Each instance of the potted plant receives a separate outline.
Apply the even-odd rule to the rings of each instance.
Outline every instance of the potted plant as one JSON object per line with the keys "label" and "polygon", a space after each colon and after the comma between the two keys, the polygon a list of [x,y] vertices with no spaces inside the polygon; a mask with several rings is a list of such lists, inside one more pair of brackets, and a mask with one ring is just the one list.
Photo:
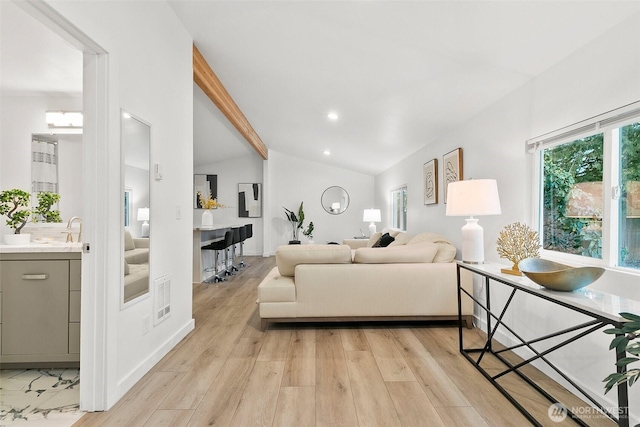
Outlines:
{"label": "potted plant", "polygon": [[292,211],[286,208],[284,208],[287,217],[292,226],[293,231],[292,236],[292,240],[289,241],[289,244],[301,244],[298,238],[299,230],[303,228],[304,216],[303,206],[303,202],[301,202],[298,211],[297,215]]}
{"label": "potted plant", "polygon": [[[605,394],[610,391],[613,387],[626,382],[631,386],[636,382],[640,376],[640,368],[629,369],[627,365],[640,361],[640,341],[640,316],[631,313],[623,312],[618,314],[626,320],[621,328],[612,328],[604,330],[604,333],[617,335],[612,340],[610,344],[610,350],[614,350],[617,352],[625,352],[625,357],[621,358],[616,364],[618,368],[617,372],[611,374],[604,379],[605,385]],[[627,352],[630,356],[626,357]]]}
{"label": "potted plant", "polygon": [[41,221],[45,223],[61,223],[62,219],[59,210],[51,210],[52,206],[60,201],[61,196],[57,193],[45,192],[37,193],[38,205],[33,213],[36,215],[34,222]]}
{"label": "potted plant", "polygon": [[6,190],[0,193],[0,214],[7,216],[6,224],[14,230],[14,234],[4,235],[5,244],[27,244],[30,240],[30,234],[21,234],[21,231],[31,216],[32,211],[24,208],[29,205],[30,195],[28,192],[18,189]]}
{"label": "potted plant", "polygon": [[306,230],[303,231],[303,235],[307,237],[308,241],[309,244],[313,244],[313,237],[314,225],[312,221],[311,221],[306,229]]}

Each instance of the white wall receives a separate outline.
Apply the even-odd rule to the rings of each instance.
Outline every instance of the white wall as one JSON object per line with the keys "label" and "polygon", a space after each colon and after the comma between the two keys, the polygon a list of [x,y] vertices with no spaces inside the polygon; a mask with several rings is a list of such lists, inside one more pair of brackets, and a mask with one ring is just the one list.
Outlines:
{"label": "white wall", "polygon": [[[82,345],[82,359],[90,360],[90,351],[99,351],[106,361],[106,371],[95,373],[106,382],[106,408],[110,407],[183,337],[193,328],[191,268],[192,236],[191,197],[193,168],[192,129],[193,119],[192,40],[166,2],[83,2],[49,1],[53,7],[108,52],[108,90],[106,107],[108,114],[108,145],[97,165],[83,164],[83,176],[98,176],[95,181],[105,188],[103,196],[107,219],[105,224],[92,224],[105,239],[93,243],[95,253],[103,253],[107,264],[103,286],[95,294],[105,293],[105,340],[95,349]],[[122,261],[123,239],[122,193],[124,189],[120,139],[120,108],[131,112],[151,125],[151,162],[163,164],[164,180],[151,182],[150,201],[154,225],[150,256],[151,279],[169,275],[171,282],[171,316],[145,334],[143,330],[144,318],[152,314],[153,295],[121,310]],[[85,401],[81,386],[81,408],[94,403]],[[83,328],[82,336],[92,333]],[[177,209],[183,213],[178,219]],[[83,310],[83,322],[87,314]]]}
{"label": "white wall", "polygon": [[[445,217],[445,206],[442,200],[442,155],[457,147],[463,147],[464,178],[495,178],[498,182],[503,215],[479,218],[485,233],[485,256],[488,261],[508,263],[498,257],[495,243],[501,228],[510,223],[518,221],[531,224],[532,155],[525,152],[525,140],[577,122],[640,99],[640,31],[637,25],[640,15],[636,14],[603,36],[573,54],[534,80],[439,139],[435,144],[428,146],[376,177],[375,186],[375,198],[378,205],[385,203],[392,188],[407,182],[409,208],[408,231],[414,233],[426,230],[440,232],[454,241],[460,250],[460,229],[464,224],[463,217]],[[550,357],[581,384],[598,396],[603,396],[603,379],[614,370],[615,354],[607,350],[610,337],[601,332],[587,337]],[[542,335],[559,328],[560,324],[580,317],[530,297],[520,297],[515,300],[506,318],[529,338]],[[439,185],[440,201],[438,205],[424,206],[422,202],[422,164],[433,158],[439,159]],[[632,387],[631,410],[637,416],[640,410],[640,394]],[[601,280],[616,281],[616,275],[608,272]],[[503,297],[495,285],[492,290],[500,301]],[[615,391],[606,398],[615,399]]]}
{"label": "white wall", "polygon": [[128,228],[133,237],[142,237],[142,221],[137,221],[137,213],[139,208],[150,207],[149,196],[149,181],[150,179],[149,170],[139,168],[132,166],[124,166],[125,172],[124,174],[125,178],[125,188],[131,189],[132,197],[130,211],[130,224]]}
{"label": "white wall", "polygon": [[[211,211],[214,218],[214,225],[236,225],[253,224],[253,237],[245,241],[244,254],[252,256],[263,254],[263,228],[264,208],[262,218],[247,218],[238,216],[238,183],[262,183],[263,175],[263,160],[256,153],[206,165],[197,166],[193,169],[195,174],[202,174],[217,175],[217,196],[218,202],[224,204],[225,208],[216,209]],[[201,226],[203,209],[192,209],[194,227]],[[264,207],[264,187],[263,189],[263,209]]]}
{"label": "white wall", "polygon": [[[265,197],[267,201],[264,212],[265,238],[264,251],[266,256],[274,254],[277,246],[287,244],[292,237],[292,231],[283,207],[297,212],[300,203],[304,201],[305,227],[312,220],[315,226],[314,241],[318,243],[336,242],[341,243],[343,239],[358,236],[361,228],[368,235],[368,225],[362,221],[363,210],[373,206],[373,186],[374,180],[372,176],[289,156],[269,149],[268,159],[265,163]],[[321,204],[322,193],[330,186],[339,186],[345,189],[350,197],[350,204],[346,211],[338,215],[331,215],[324,210]],[[300,235],[300,240],[304,242],[305,238]]]}
{"label": "white wall", "polygon": [[[82,111],[82,97],[8,96],[3,96],[0,101],[0,166],[0,191],[17,188],[30,192],[31,186],[31,134],[48,134],[49,130],[44,118],[45,111],[51,110]],[[81,166],[82,148],[79,136],[68,136],[60,135],[58,147],[59,161],[59,185],[61,197],[59,207],[63,221],[81,213],[82,199],[80,188],[82,172]],[[0,235],[12,232],[5,224],[6,217],[2,217],[0,224]],[[37,200],[31,202],[37,205]]]}

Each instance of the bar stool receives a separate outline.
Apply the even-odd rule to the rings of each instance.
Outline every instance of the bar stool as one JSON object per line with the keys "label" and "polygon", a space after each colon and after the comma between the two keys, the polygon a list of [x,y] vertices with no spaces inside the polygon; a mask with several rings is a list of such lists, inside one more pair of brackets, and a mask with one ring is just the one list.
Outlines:
{"label": "bar stool", "polygon": [[233,227],[231,230],[233,234],[232,243],[228,250],[230,251],[230,267],[226,274],[229,275],[235,272],[239,271],[239,266],[235,264],[236,258],[236,245],[240,243],[240,227]]}
{"label": "bar stool", "polygon": [[251,265],[245,263],[243,257],[243,252],[244,244],[245,240],[251,238],[253,234],[252,231],[252,224],[246,224],[242,227],[241,232],[243,228],[244,229],[244,238],[241,238],[240,249],[241,257],[241,261],[240,265],[245,267],[245,268],[250,266]]}
{"label": "bar stool", "polygon": [[243,227],[239,227],[240,237],[238,247],[239,245],[240,259],[240,263],[238,264],[240,268],[244,268],[248,266],[249,265],[246,265],[244,261],[243,254],[244,241],[246,240],[247,236],[246,226],[241,226]]}
{"label": "bar stool", "polygon": [[[210,250],[214,251],[214,276],[205,280],[206,283],[215,283],[227,280],[220,274],[224,275],[228,273],[228,255],[227,250],[233,243],[233,231],[227,230],[223,239],[218,240],[202,247],[201,250]],[[225,268],[222,270],[219,269],[219,253],[224,252],[224,262]]]}

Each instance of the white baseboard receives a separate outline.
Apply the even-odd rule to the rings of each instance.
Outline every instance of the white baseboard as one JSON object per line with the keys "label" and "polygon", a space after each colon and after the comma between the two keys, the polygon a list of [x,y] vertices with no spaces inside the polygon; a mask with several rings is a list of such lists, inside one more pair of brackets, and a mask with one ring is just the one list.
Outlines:
{"label": "white baseboard", "polygon": [[119,395],[115,403],[128,391],[167,354],[172,349],[195,328],[195,319],[192,318],[180,329],[170,337],[142,362],[118,382]]}

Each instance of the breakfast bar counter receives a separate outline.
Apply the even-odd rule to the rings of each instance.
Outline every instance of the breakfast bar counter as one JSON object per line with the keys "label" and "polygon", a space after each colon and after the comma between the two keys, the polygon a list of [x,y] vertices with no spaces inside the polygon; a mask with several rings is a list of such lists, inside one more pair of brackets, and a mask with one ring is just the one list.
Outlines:
{"label": "breakfast bar counter", "polygon": [[223,238],[226,231],[232,228],[242,226],[238,224],[220,224],[222,225],[206,226],[201,226],[193,229],[193,263],[192,280],[195,284],[204,281],[213,274],[206,270],[209,263],[205,262],[201,248],[215,241]]}

